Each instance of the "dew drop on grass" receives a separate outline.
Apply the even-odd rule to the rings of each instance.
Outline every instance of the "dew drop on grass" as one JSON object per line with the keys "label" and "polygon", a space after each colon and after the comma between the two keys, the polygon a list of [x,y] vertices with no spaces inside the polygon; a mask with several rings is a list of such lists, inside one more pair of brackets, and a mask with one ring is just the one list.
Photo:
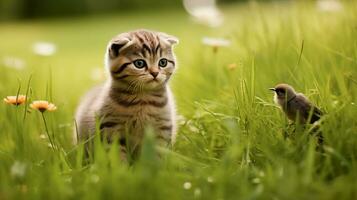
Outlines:
{"label": "dew drop on grass", "polygon": [[67,183],[72,183],[72,177],[67,177],[63,180]]}
{"label": "dew drop on grass", "polygon": [[193,185],[189,182],[185,182],[183,185],[183,187],[184,189],[189,190],[192,186]]}
{"label": "dew drop on grass", "polygon": [[259,171],[259,175],[260,177],[264,177],[265,175],[264,171]]}
{"label": "dew drop on grass", "polygon": [[19,161],[14,161],[16,162],[12,165],[11,170],[11,174],[13,177],[20,178],[24,177],[26,173],[26,164]]}
{"label": "dew drop on grass", "polygon": [[201,189],[200,188],[196,188],[194,191],[194,196],[197,197],[201,196]]}
{"label": "dew drop on grass", "polygon": [[91,176],[91,182],[93,183],[97,183],[100,179],[100,177],[98,175],[94,174]]}
{"label": "dew drop on grass", "polygon": [[261,178],[254,178],[252,181],[253,183],[258,184],[261,182],[260,179]]}
{"label": "dew drop on grass", "polygon": [[212,183],[214,182],[214,179],[211,177],[207,177],[207,182]]}

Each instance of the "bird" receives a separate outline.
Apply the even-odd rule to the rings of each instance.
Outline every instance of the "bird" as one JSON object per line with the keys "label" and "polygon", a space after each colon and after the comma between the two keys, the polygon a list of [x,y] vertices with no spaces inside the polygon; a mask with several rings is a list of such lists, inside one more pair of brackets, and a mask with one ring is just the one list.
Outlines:
{"label": "bird", "polygon": [[274,91],[274,100],[277,105],[282,109],[288,118],[296,123],[303,124],[308,124],[306,123],[312,124],[319,120],[323,114],[321,110],[310,102],[310,101],[304,94],[296,92],[293,87],[285,83],[277,84],[274,88],[270,88],[270,90]]}
{"label": "bird", "polygon": [[285,83],[277,84],[274,88],[270,88],[270,90],[274,91],[274,100],[276,104],[280,106],[280,107],[284,112],[288,118],[288,119],[305,127],[306,124],[312,124],[313,126],[309,129],[309,133],[316,136],[317,140],[317,145],[318,143],[317,149],[323,151],[322,147],[324,142],[324,138],[320,129],[319,123],[317,123],[320,119],[322,117],[323,113],[319,108],[312,104],[308,98],[304,94],[296,92],[293,87]]}

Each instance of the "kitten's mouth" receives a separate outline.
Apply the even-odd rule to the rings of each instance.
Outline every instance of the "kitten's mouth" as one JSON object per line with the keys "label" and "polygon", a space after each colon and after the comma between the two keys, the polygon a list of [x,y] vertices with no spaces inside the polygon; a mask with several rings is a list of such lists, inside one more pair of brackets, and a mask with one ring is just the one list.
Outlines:
{"label": "kitten's mouth", "polygon": [[159,82],[159,80],[155,78],[153,79],[148,81],[149,83],[154,82],[160,83]]}

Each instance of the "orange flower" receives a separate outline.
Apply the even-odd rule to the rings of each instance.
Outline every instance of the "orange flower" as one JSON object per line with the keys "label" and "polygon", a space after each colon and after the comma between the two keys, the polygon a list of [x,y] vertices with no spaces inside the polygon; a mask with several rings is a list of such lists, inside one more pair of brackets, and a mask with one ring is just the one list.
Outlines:
{"label": "orange flower", "polygon": [[8,97],[4,98],[4,102],[8,104],[15,105],[17,106],[22,104],[26,102],[26,96],[24,95],[20,95],[16,96],[6,96]]}
{"label": "orange flower", "polygon": [[229,70],[233,70],[237,68],[237,64],[236,63],[232,63],[227,66],[227,67]]}
{"label": "orange flower", "polygon": [[53,103],[49,103],[48,101],[39,100],[41,101],[33,101],[31,105],[30,103],[30,107],[33,109],[38,110],[41,112],[49,111],[51,112],[56,110],[57,108]]}

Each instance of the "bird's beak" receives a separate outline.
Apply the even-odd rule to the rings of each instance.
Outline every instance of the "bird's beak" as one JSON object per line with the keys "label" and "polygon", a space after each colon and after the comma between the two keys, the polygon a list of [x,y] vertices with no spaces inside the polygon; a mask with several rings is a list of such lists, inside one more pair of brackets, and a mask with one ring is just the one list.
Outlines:
{"label": "bird's beak", "polygon": [[277,91],[276,90],[275,88],[269,88],[269,90],[273,91]]}

